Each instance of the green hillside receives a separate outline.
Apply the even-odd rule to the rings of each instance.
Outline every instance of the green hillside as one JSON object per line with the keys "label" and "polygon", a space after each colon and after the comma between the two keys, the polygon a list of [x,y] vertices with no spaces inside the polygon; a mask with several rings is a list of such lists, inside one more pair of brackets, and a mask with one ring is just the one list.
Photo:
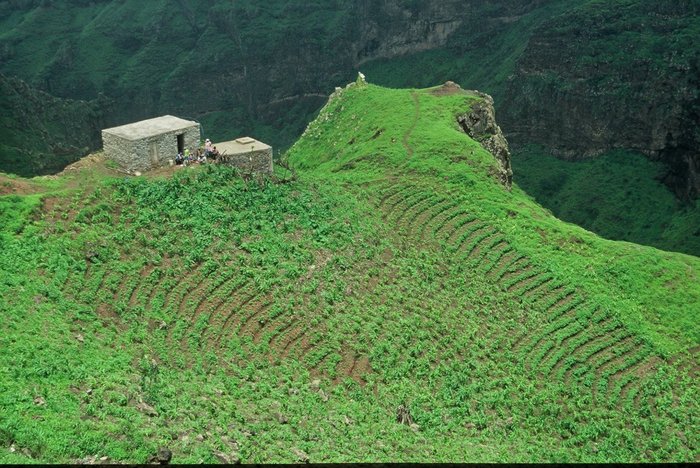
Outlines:
{"label": "green hillside", "polygon": [[[374,83],[394,87],[422,87],[452,79],[466,88],[482,90],[495,96],[499,119],[517,157],[528,163],[520,168],[521,186],[555,213],[605,237],[698,254],[694,205],[700,186],[698,155],[700,104],[699,59],[700,4],[696,1],[502,0],[494,2],[454,0],[320,1],[306,2],[237,0],[231,1],[177,0],[69,1],[17,0],[0,2],[0,73],[25,80],[32,88],[32,106],[23,107],[27,96],[0,82],[0,101],[7,110],[0,118],[0,170],[27,176],[54,172],[100,145],[98,129],[170,113],[201,122],[206,137],[221,141],[249,134],[283,151],[294,142],[325,101],[326,94],[362,70]],[[628,210],[627,190],[605,190],[618,205],[601,201],[594,207],[601,219],[577,208],[588,199],[584,191],[564,190],[552,195],[535,187],[550,183],[535,168],[550,166],[549,151],[571,159],[636,152],[662,163],[658,168],[641,162],[646,177],[639,185],[662,196],[662,203],[636,203],[634,220],[611,224],[608,220]],[[590,166],[560,164],[584,178]],[[663,182],[685,206],[669,200],[657,179]],[[546,147],[541,153],[528,150],[530,143]],[[626,172],[611,174],[613,180],[625,179]],[[628,169],[624,163],[609,166],[612,170]],[[56,97],[91,101],[64,101]]]}
{"label": "green hillside", "polygon": [[[698,461],[698,366],[700,283],[698,258],[600,238],[576,226],[559,221],[516,186],[510,192],[494,177],[499,169],[494,157],[462,132],[456,120],[481,98],[476,94],[439,89],[395,90],[360,84],[338,91],[286,156],[299,177],[292,182],[243,180],[219,165],[176,170],[174,175],[122,178],[96,156],[58,178],[0,179],[2,235],[0,297],[0,462],[68,462],[95,457],[142,464],[162,446],[173,451],[173,462],[378,462],[382,461],[583,462]],[[401,407],[404,423],[396,422]]]}

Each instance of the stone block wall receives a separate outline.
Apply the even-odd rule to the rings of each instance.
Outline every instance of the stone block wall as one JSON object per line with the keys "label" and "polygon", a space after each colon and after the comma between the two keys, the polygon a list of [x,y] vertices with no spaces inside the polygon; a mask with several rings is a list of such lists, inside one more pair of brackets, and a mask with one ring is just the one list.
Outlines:
{"label": "stone block wall", "polygon": [[128,171],[139,171],[144,172],[151,169],[167,165],[169,159],[174,160],[178,151],[177,138],[180,134],[184,135],[184,148],[196,148],[200,142],[200,126],[196,125],[185,129],[166,133],[138,140],[129,140],[110,133],[102,132],[103,146],[106,157],[115,161]]}
{"label": "stone block wall", "polygon": [[250,173],[255,173],[272,174],[273,168],[273,152],[271,148],[261,150],[257,150],[245,153],[230,155],[227,154],[219,157],[219,162],[221,163],[230,165],[237,168],[243,172]]}

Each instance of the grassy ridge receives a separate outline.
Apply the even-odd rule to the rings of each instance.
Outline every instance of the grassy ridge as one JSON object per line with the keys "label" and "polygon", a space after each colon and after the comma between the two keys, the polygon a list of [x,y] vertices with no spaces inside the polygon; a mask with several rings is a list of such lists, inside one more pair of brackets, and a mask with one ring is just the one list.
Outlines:
{"label": "grassy ridge", "polygon": [[[693,321],[700,296],[697,258],[602,239],[556,219],[516,188],[507,193],[493,175],[494,159],[460,131],[454,118],[478,98],[470,94],[435,95],[434,90],[391,90],[374,86],[353,86],[335,97],[287,155],[301,177],[294,184],[246,183],[221,166],[180,170],[171,178],[123,179],[98,167],[72,172],[57,185],[34,179],[41,202],[28,216],[23,208],[1,211],[3,225],[24,225],[7,231],[1,256],[1,292],[0,397],[5,412],[0,419],[0,444],[16,451],[0,451],[1,461],[68,461],[92,455],[141,463],[160,446],[169,446],[177,462],[221,462],[235,456],[246,462],[333,461],[689,461],[697,455],[697,382],[687,374],[700,338]],[[396,424],[396,408],[406,404],[417,426]],[[34,203],[11,195],[4,203]]]}

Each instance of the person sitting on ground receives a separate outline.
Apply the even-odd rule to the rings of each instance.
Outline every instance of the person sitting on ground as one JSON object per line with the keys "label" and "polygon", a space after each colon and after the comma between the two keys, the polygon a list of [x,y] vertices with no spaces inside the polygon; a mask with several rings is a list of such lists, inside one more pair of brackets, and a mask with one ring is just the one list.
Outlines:
{"label": "person sitting on ground", "polygon": [[178,152],[178,153],[175,159],[175,164],[178,165],[182,165],[184,160],[184,156],[182,152]]}
{"label": "person sitting on ground", "polygon": [[210,157],[212,160],[216,160],[219,155],[219,152],[215,146],[214,146],[210,155]]}

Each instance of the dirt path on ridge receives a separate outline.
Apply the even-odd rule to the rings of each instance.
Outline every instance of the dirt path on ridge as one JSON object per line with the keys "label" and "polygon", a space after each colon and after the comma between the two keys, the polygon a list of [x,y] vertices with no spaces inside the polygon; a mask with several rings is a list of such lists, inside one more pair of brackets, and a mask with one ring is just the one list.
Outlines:
{"label": "dirt path on ridge", "polygon": [[411,94],[415,107],[415,111],[414,120],[411,126],[403,136],[402,143],[406,150],[409,158],[411,158],[415,152],[413,147],[409,144],[409,140],[411,136],[417,125],[418,121],[420,117],[420,102],[418,96],[415,91],[412,91]]}

